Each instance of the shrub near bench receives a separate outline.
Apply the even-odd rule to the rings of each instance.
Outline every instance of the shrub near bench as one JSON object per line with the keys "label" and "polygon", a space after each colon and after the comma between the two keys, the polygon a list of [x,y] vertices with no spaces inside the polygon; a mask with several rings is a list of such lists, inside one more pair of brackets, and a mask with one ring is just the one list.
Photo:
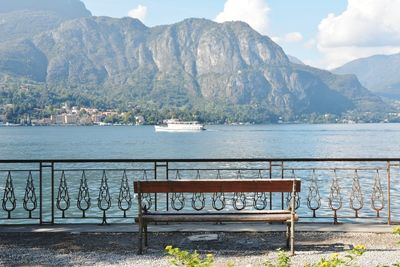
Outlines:
{"label": "shrub near bench", "polygon": [[[138,194],[138,217],[134,219],[139,223],[139,254],[143,253],[143,235],[144,237],[144,245],[147,246],[147,227],[148,223],[164,222],[282,222],[287,223],[287,246],[290,246],[291,254],[294,255],[294,224],[298,217],[295,213],[295,194],[301,190],[301,182],[297,179],[268,179],[224,180],[196,180],[140,181],[134,182],[134,192]],[[249,192],[273,192],[290,193],[292,194],[290,207],[286,210],[254,210],[248,211],[243,210],[235,212],[224,212],[214,207],[215,211],[202,212],[198,211],[188,213],[175,210],[166,212],[154,211],[149,211],[147,206],[143,204],[143,195],[151,193],[225,193],[247,193]]]}

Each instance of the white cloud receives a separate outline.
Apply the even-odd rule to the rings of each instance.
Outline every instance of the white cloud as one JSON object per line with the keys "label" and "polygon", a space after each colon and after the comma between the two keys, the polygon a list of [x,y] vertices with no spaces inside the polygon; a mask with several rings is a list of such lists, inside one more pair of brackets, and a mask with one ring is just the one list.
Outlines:
{"label": "white cloud", "polygon": [[146,17],[147,13],[147,7],[142,5],[138,5],[137,7],[129,11],[128,14],[129,17],[136,18],[142,21],[143,22]]}
{"label": "white cloud", "polygon": [[295,43],[303,41],[303,35],[301,33],[297,32],[290,32],[286,34],[285,35],[285,36],[283,40],[287,43]]}
{"label": "white cloud", "polygon": [[312,49],[315,48],[316,44],[316,40],[313,38],[311,39],[310,39],[306,42],[304,43],[304,47],[308,49]]}
{"label": "white cloud", "polygon": [[265,0],[226,0],[223,11],[216,16],[215,21],[219,22],[232,21],[243,21],[249,24],[255,30],[262,34],[267,34],[268,30],[268,20],[267,16],[270,9],[269,8]]}
{"label": "white cloud", "polygon": [[285,42],[290,43],[299,42],[303,40],[303,35],[299,32],[290,32],[292,33],[287,33],[284,38]]}
{"label": "white cloud", "polygon": [[346,10],[342,13],[338,15],[330,14],[320,22],[318,28],[317,49],[325,56],[319,64],[329,68],[335,67],[354,59],[361,57],[365,57],[377,54],[386,54],[395,53],[400,50],[400,16],[398,15],[400,10],[400,0],[348,0],[348,4]]}
{"label": "white cloud", "polygon": [[291,32],[286,34],[282,37],[277,36],[271,37],[271,38],[274,42],[279,44],[292,43],[301,42],[303,39],[303,35],[299,32]]}

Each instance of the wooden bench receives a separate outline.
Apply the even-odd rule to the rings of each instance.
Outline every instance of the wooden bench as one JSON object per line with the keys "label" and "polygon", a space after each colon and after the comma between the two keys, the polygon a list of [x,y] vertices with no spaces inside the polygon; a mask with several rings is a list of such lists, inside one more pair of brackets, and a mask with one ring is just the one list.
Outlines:
{"label": "wooden bench", "polygon": [[149,211],[144,206],[142,202],[144,194],[155,193],[215,193],[276,192],[291,193],[293,197],[301,189],[301,182],[297,179],[279,179],[225,180],[197,180],[141,181],[134,182],[134,192],[138,194],[138,217],[134,220],[139,223],[139,242],[138,251],[141,255],[143,251],[143,234],[144,236],[144,245],[147,246],[147,227],[148,223],[166,222],[280,222],[287,223],[286,243],[288,247],[290,246],[291,254],[294,255],[294,222],[299,219],[295,212],[295,197],[291,198],[291,202],[290,207],[286,210],[251,210],[247,211],[243,210],[234,212],[225,212],[218,210],[213,211],[201,212],[195,210],[189,213],[174,210],[169,212]]}

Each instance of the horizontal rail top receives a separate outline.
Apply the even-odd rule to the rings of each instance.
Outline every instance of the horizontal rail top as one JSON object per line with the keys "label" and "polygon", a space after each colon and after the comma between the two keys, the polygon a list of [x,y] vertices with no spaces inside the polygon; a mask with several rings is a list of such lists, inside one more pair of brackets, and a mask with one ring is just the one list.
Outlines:
{"label": "horizontal rail top", "polygon": [[292,192],[293,188],[293,182],[296,182],[296,192],[300,192],[301,188],[301,181],[297,179],[248,179],[244,180],[232,179],[227,180],[189,180],[159,181],[140,181],[134,182],[134,193],[165,193],[170,192],[174,193],[185,192],[189,193],[194,192],[210,193],[219,192]]}
{"label": "horizontal rail top", "polygon": [[196,158],[187,159],[175,158],[154,158],[134,159],[130,158],[122,159],[124,158],[102,159],[93,159],[88,158],[76,159],[53,159],[49,158],[45,159],[0,159],[0,164],[7,163],[37,163],[44,162],[67,163],[119,163],[123,162],[134,163],[142,163],[165,162],[190,162],[194,163],[211,162],[266,162],[270,161],[275,162],[282,162],[280,161],[289,162],[379,162],[396,161],[400,161],[400,157],[394,158],[393,157],[387,158],[382,157],[380,158],[302,158],[297,158],[205,158],[207,159],[201,158],[202,159]]}

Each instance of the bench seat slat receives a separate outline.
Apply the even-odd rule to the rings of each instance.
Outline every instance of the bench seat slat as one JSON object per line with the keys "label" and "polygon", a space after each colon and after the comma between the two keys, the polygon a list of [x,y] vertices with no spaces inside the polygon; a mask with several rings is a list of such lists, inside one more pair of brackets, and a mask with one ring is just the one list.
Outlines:
{"label": "bench seat slat", "polygon": [[[220,180],[179,180],[157,181],[138,181],[134,182],[134,192],[137,193],[140,191],[142,193],[177,193],[184,192],[188,193],[199,192],[205,193],[224,192],[292,192],[293,180],[289,179],[244,179],[240,180],[238,179],[234,180],[230,179],[222,179]],[[300,180],[296,180],[296,192],[300,192],[301,188],[301,184]],[[138,189],[138,185],[140,182],[140,189]]]}
{"label": "bench seat slat", "polygon": [[[150,222],[217,222],[221,221],[226,222],[239,222],[243,221],[250,222],[281,222],[290,221],[291,217],[290,213],[286,214],[227,214],[223,215],[219,214],[196,214],[188,216],[178,214],[176,215],[143,215],[143,220]],[[298,216],[295,214],[295,220],[298,220]]]}
{"label": "bench seat slat", "polygon": [[216,211],[214,210],[197,212],[193,211],[194,212],[181,212],[183,211],[178,212],[173,210],[171,211],[158,211],[154,212],[152,211],[145,213],[142,214],[145,215],[172,215],[177,216],[181,215],[181,216],[202,215],[240,215],[263,214],[290,214],[290,210],[256,210],[234,211]]}

